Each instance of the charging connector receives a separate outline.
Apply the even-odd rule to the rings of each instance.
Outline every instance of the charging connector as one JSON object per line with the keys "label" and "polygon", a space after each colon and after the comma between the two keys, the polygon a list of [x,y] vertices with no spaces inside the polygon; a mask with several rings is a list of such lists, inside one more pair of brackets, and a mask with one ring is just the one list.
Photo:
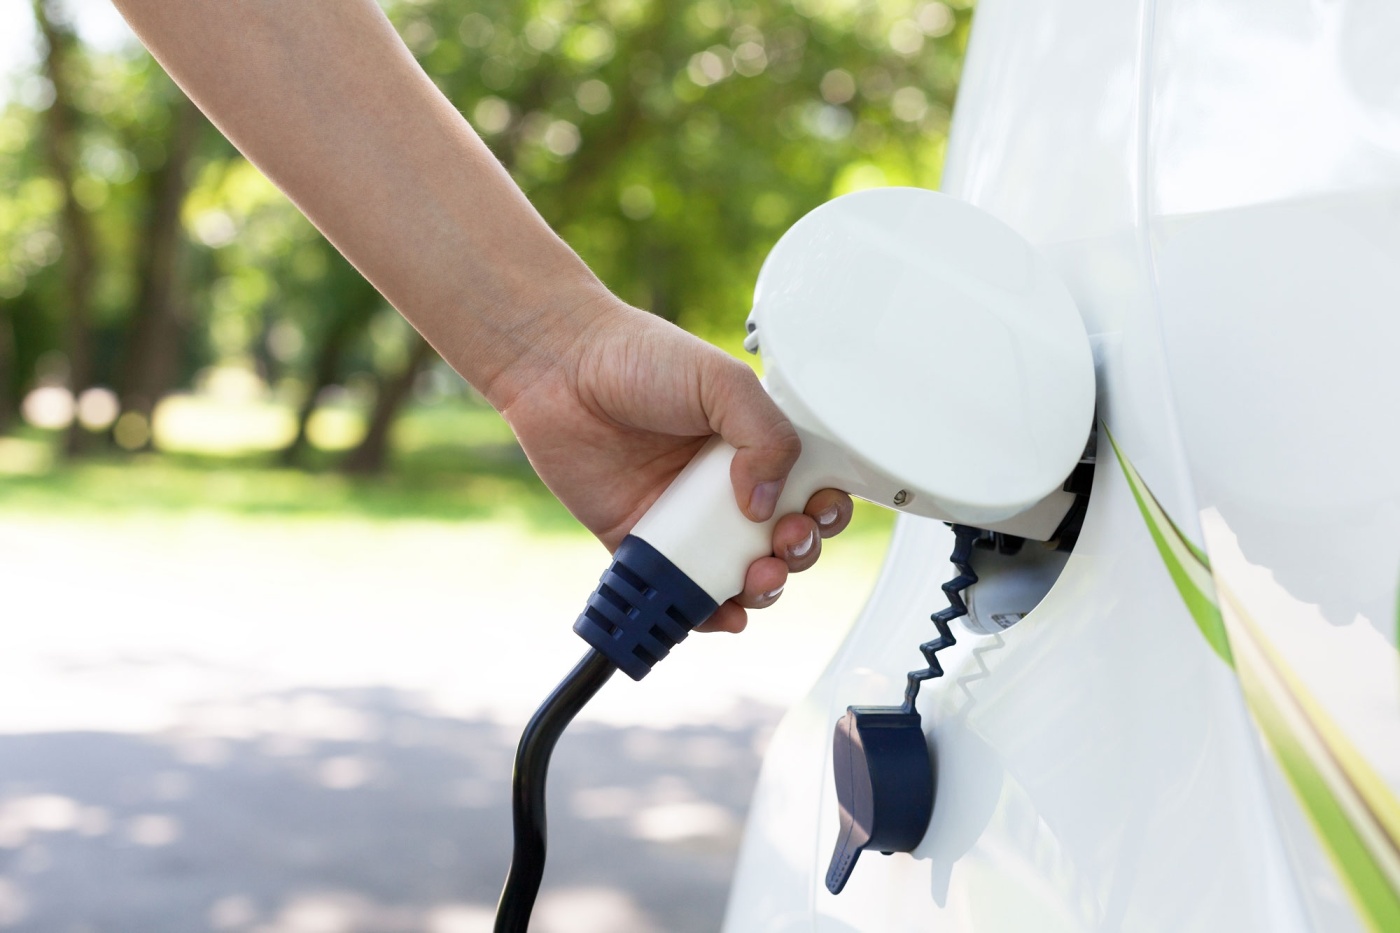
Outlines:
{"label": "charging connector", "polygon": [[718,603],[664,555],[642,538],[630,534],[624,539],[574,627],[576,633],[635,681],[641,679],[695,628],[716,611]]}

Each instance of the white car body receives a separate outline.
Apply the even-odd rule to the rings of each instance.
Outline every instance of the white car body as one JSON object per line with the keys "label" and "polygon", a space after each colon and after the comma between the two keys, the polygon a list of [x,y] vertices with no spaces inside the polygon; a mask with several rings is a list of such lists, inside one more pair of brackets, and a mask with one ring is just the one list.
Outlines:
{"label": "white car body", "polygon": [[[726,918],[729,932],[1120,930],[1334,931],[1400,929],[1400,669],[1396,640],[1400,555],[1400,5],[1384,0],[983,0],[977,11],[945,172],[944,191],[990,211],[1051,255],[1084,316],[1096,356],[1100,421],[1095,482],[1082,535],[1062,574],[1032,613],[997,636],[955,627],[960,643],[939,655],[947,676],[925,684],[918,706],[939,767],[934,818],[914,854],[865,855],[839,897],[822,885],[838,825],[830,758],[832,727],[849,704],[896,704],[951,576],[949,531],[935,521],[902,517],[874,595],[824,674],[775,734],[754,801]],[[957,348],[928,346],[929,366]]]}

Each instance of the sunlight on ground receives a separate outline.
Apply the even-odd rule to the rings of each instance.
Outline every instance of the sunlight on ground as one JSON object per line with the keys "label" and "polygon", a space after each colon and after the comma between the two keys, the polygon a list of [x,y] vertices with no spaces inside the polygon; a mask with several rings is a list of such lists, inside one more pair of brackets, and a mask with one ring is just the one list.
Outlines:
{"label": "sunlight on ground", "polygon": [[[0,731],[71,729],[156,731],[186,724],[216,735],[239,736],[266,730],[289,734],[352,728],[330,711],[271,711],[243,705],[248,696],[302,686],[341,687],[376,685],[417,692],[438,712],[516,722],[535,706],[585,649],[569,628],[608,558],[601,545],[583,533],[537,533],[510,521],[465,522],[256,519],[209,513],[181,516],[112,516],[88,521],[0,512],[0,562],[11,579],[0,602],[5,617],[32,623],[12,627],[0,670]],[[782,707],[795,700],[818,672],[858,610],[873,581],[885,542],[882,536],[853,534],[827,542],[819,568],[794,578],[776,607],[756,614],[744,635],[693,635],[655,675],[637,685],[618,677],[585,712],[583,717],[615,723],[661,724],[712,720],[748,700]]]}
{"label": "sunlight on ground", "polygon": [[165,399],[156,409],[152,429],[157,446],[166,451],[229,455],[280,449],[291,442],[296,432],[295,416],[289,406],[242,401],[228,402],[188,395],[175,395]]}
{"label": "sunlight on ground", "polygon": [[[29,439],[0,447],[3,463],[35,462],[0,481],[0,618],[9,624],[0,663],[0,927],[61,930],[138,929],[161,933],[206,929],[228,933],[474,933],[489,930],[508,855],[511,752],[526,718],[586,649],[570,627],[609,556],[515,460],[467,473],[405,473],[372,480],[151,454],[51,469],[48,443]],[[862,506],[853,530],[826,543],[818,568],[793,578],[776,607],[756,614],[743,635],[693,635],[641,684],[615,676],[565,735],[551,771],[551,868],[532,928],[542,933],[703,933],[717,929],[758,759],[782,708],[800,697],[828,660],[871,588],[889,537],[888,514]],[[442,436],[428,415],[416,422],[426,450]]]}
{"label": "sunlight on ground", "polygon": [[[278,399],[257,376],[234,367],[220,367],[205,376],[201,391],[171,393],[156,406],[147,436],[143,415],[133,412],[122,417],[141,419],[141,436],[127,447],[142,448],[149,436],[158,450],[172,453],[230,457],[281,451],[296,437],[297,411],[294,405]],[[391,445],[400,456],[409,456],[440,446],[463,447],[515,444],[505,420],[485,405],[454,399],[407,407],[395,421],[391,433]],[[24,409],[29,426],[54,434],[65,429],[76,417],[98,437],[116,424],[115,436],[120,444],[123,423],[110,390],[89,390],[103,393],[99,401],[111,407],[104,417],[86,419],[81,412],[88,399],[76,401],[66,388],[44,385],[25,396]],[[367,431],[368,412],[364,405],[345,400],[320,404],[307,421],[307,439],[313,447],[326,452],[343,452],[358,445]],[[34,439],[0,438],[0,473],[39,473],[53,465],[48,446]]]}
{"label": "sunlight on ground", "polygon": [[341,408],[320,407],[307,421],[307,437],[311,444],[322,450],[331,451],[346,451],[360,443],[366,433],[366,422],[363,414],[357,411]]}
{"label": "sunlight on ground", "polygon": [[[226,400],[207,395],[179,394],[167,398],[156,408],[153,429],[156,446],[164,451],[225,456],[276,451],[290,444],[296,432],[295,409],[280,402],[242,399]],[[488,409],[457,404],[407,410],[396,422],[392,432],[393,446],[402,455],[410,455],[437,445],[450,436],[456,445],[513,443],[513,436],[499,415]],[[328,452],[346,451],[360,443],[366,431],[366,412],[360,408],[339,404],[319,406],[307,424],[307,437],[313,446]]]}
{"label": "sunlight on ground", "polygon": [[40,475],[48,471],[53,463],[52,445],[40,441],[18,438],[0,437],[0,475]]}
{"label": "sunlight on ground", "polygon": [[[379,904],[357,892],[328,891],[299,894],[258,928],[258,933],[366,933],[389,930],[421,930],[425,933],[489,933],[493,928],[494,908],[483,905],[445,904],[421,912]],[[537,933],[659,933],[663,928],[645,914],[625,893],[605,887],[574,887],[542,892],[530,928]],[[246,929],[260,918],[256,907],[249,898],[234,896],[218,901],[209,911],[208,924],[216,931]]]}

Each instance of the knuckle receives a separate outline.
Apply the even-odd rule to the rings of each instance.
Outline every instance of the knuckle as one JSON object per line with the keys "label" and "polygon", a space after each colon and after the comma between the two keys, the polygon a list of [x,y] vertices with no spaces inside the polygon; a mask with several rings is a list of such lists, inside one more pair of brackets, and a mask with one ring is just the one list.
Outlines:
{"label": "knuckle", "polygon": [[777,430],[774,445],[781,454],[794,460],[800,455],[802,447],[800,438],[795,428],[789,420],[784,418]]}

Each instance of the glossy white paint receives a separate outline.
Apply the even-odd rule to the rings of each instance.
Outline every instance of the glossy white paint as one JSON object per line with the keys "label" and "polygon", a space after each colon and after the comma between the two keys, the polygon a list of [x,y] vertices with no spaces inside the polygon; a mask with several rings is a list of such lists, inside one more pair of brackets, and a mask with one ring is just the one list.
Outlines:
{"label": "glossy white paint", "polygon": [[[1400,559],[1400,63],[1400,8],[1391,3],[1308,0],[1042,0],[1036,3],[985,0],[979,5],[945,175],[945,190],[989,210],[1052,255],[1083,313],[1098,360],[1100,416],[1184,536],[1207,548],[1227,616],[1247,615],[1317,707],[1375,771],[1382,795],[1400,792],[1400,669],[1395,655]],[[828,761],[831,727],[847,704],[895,702],[942,598],[950,536],[937,524],[902,518],[884,573],[846,644],[775,736],[752,812],[725,928],[731,931],[1076,930],[1357,930],[1365,924],[1340,871],[1260,732],[1235,672],[1210,650],[1172,582],[1109,446],[1101,440],[1093,497],[1081,542],[1044,602],[1021,623],[995,637],[962,630],[959,646],[941,654],[948,676],[926,685],[919,705],[939,757],[940,785],[929,836],[913,856],[866,857],[839,898],[820,885],[837,824]]]}
{"label": "glossy white paint", "polygon": [[[1152,145],[1151,234],[1163,329],[1197,504],[1219,588],[1256,622],[1300,683],[1395,795],[1400,789],[1400,669],[1395,654],[1400,553],[1400,367],[1400,62],[1400,6],[1381,2],[1253,4],[1175,1],[1157,12],[1160,118]],[[1286,838],[1296,885],[1314,930],[1346,929],[1357,922],[1345,883],[1266,752],[1263,758],[1275,814]]]}

